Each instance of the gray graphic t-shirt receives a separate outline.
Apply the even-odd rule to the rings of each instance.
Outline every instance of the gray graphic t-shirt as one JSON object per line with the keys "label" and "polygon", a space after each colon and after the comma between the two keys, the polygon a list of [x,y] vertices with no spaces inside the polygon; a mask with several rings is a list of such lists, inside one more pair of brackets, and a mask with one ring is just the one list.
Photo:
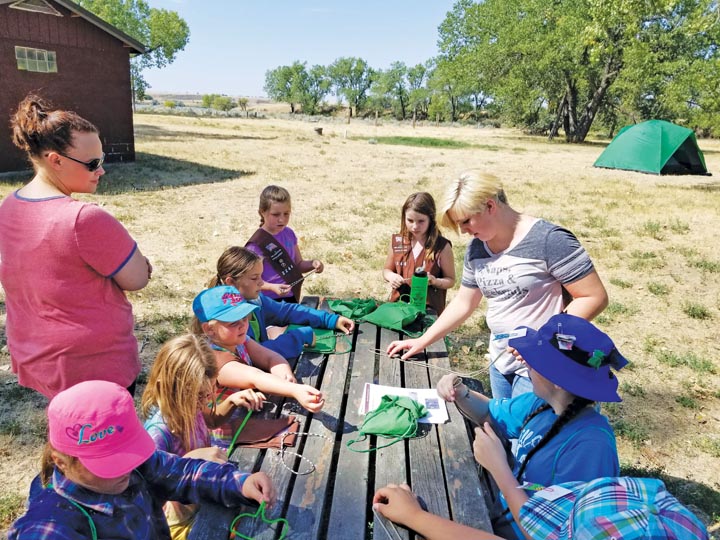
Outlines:
{"label": "gray graphic t-shirt", "polygon": [[[480,289],[488,304],[487,323],[492,333],[489,348],[490,358],[494,358],[507,347],[507,339],[492,339],[496,335],[509,332],[520,326],[527,326],[536,330],[553,315],[561,312],[563,308],[562,285],[572,283],[590,274],[595,269],[589,256],[577,239],[570,231],[539,219],[531,227],[526,236],[503,252],[493,253],[482,240],[473,239],[467,248],[461,284],[466,287]],[[503,374],[516,373],[527,377],[527,371],[512,355],[504,354],[494,365]]]}

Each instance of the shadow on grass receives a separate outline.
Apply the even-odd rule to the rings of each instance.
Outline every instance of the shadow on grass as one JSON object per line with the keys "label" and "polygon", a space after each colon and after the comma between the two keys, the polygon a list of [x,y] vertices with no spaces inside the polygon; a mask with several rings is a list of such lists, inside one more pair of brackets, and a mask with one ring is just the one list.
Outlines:
{"label": "shadow on grass", "polygon": [[671,476],[665,473],[663,468],[647,468],[626,464],[621,464],[621,476],[656,478],[664,482],[669,492],[673,494],[681,503],[689,507],[707,526],[720,521],[720,491],[698,482],[682,478]]}
{"label": "shadow on grass", "polygon": [[238,178],[255,174],[255,171],[217,167],[179,159],[142,152],[137,152],[135,162],[107,164],[106,173],[101,182],[97,192],[104,195],[117,194],[135,191],[152,191],[188,185],[214,183]]}
{"label": "shadow on grass", "polygon": [[[181,130],[173,130],[151,125],[139,124],[135,124],[134,129],[136,139],[142,140],[143,142],[164,141],[172,141],[177,140],[184,141],[190,138],[200,140],[270,140],[277,139],[277,136],[270,136],[266,137],[258,136],[252,136],[228,133],[219,133],[189,132]],[[237,129],[229,126],[228,129]]]}

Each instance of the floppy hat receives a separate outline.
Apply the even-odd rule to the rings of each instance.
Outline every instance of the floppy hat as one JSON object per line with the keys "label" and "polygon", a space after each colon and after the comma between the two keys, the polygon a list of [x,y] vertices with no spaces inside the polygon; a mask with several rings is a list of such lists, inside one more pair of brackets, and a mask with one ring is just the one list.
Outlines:
{"label": "floppy hat", "polygon": [[234,322],[244,318],[259,308],[259,306],[247,302],[237,289],[231,286],[217,286],[203,291],[196,296],[193,302],[193,310],[199,321],[203,323],[212,320],[217,320],[223,322]]}
{"label": "floppy hat", "polygon": [[93,380],[77,384],[57,394],[50,402],[47,413],[50,444],[58,451],[77,458],[92,473],[101,478],[115,478],[125,475],[146,461],[155,451],[155,443],[138,419],[135,409],[133,399],[126,389],[113,382]]}
{"label": "floppy hat", "polygon": [[535,493],[521,508],[519,514],[520,523],[532,538],[542,538],[546,540],[595,540],[601,538],[605,540],[700,540],[708,538],[707,530],[699,519],[666,490],[665,485],[659,479],[621,477],[617,478],[601,478],[588,482],[571,482],[549,487]]}
{"label": "floppy hat", "polygon": [[611,339],[591,323],[579,317],[563,313],[554,315],[537,331],[526,327],[526,336],[511,338],[508,344],[518,350],[527,364],[546,379],[573,394],[594,401],[617,402],[622,401],[617,393],[618,381],[609,367],[619,370],[627,364],[627,360],[619,353]]}

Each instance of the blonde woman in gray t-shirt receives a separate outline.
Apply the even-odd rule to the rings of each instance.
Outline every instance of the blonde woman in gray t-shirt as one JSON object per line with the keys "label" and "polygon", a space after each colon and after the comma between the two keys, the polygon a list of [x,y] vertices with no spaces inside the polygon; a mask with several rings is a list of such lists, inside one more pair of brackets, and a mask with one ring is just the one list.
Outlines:
{"label": "blonde woman in gray t-shirt", "polygon": [[437,321],[419,338],[392,342],[387,349],[390,355],[406,350],[403,359],[412,356],[457,328],[471,315],[485,296],[488,306],[486,320],[491,332],[489,347],[490,357],[494,360],[489,370],[493,398],[511,397],[532,390],[526,367],[507,351],[507,334],[521,325],[537,329],[553,315],[563,311],[590,320],[600,313],[608,304],[607,293],[587,253],[571,232],[541,219],[520,213],[509,205],[500,180],[492,174],[471,170],[463,173],[451,184],[441,207],[442,225],[474,236],[466,251],[460,289]]}

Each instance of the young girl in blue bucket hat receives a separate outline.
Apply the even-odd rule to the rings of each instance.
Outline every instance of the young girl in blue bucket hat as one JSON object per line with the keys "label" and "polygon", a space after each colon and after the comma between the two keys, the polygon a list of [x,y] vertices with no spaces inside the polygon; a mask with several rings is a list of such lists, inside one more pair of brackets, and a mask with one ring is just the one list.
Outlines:
{"label": "young girl in blue bucket hat", "polygon": [[[596,402],[619,402],[618,381],[613,372],[626,365],[627,361],[618,351],[610,338],[587,320],[568,314],[559,314],[552,317],[537,331],[524,327],[516,330],[516,336],[508,342],[514,354],[527,365],[534,392],[507,399],[491,399],[468,389],[456,375],[446,375],[438,383],[439,394],[447,401],[455,402],[459,409],[479,426],[475,429],[474,453],[476,460],[491,473],[503,495],[493,525],[496,534],[508,539],[524,537],[517,525],[518,512],[534,489],[570,481],[587,481],[601,477],[611,477],[619,475],[619,463],[614,433],[606,417],[599,413],[595,406]],[[508,464],[502,438],[518,440],[512,465]]]}

